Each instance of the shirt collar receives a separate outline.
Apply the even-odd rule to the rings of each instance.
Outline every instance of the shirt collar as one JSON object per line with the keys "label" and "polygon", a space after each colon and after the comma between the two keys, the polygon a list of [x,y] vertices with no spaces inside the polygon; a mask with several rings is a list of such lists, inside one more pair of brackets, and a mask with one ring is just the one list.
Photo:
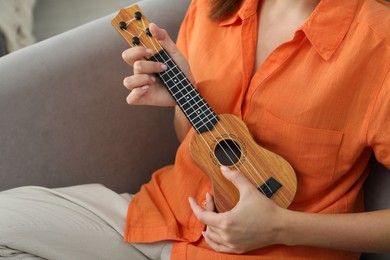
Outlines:
{"label": "shirt collar", "polygon": [[[313,46],[325,61],[329,59],[345,37],[356,14],[359,0],[321,0],[311,15],[304,24],[300,28],[305,34]],[[257,6],[260,0],[244,0],[236,13],[230,17],[220,22],[220,26],[227,26],[244,20],[257,13]]]}
{"label": "shirt collar", "polygon": [[356,14],[359,0],[349,0],[345,1],[335,0],[321,0],[319,4],[305,23],[300,27],[313,46],[317,51],[325,60],[329,59],[343,40],[349,29]]}
{"label": "shirt collar", "polygon": [[220,22],[221,27],[222,26],[226,26],[231,25],[237,22],[240,22],[244,20],[257,13],[257,7],[260,0],[243,0],[237,12],[233,15],[230,17]]}

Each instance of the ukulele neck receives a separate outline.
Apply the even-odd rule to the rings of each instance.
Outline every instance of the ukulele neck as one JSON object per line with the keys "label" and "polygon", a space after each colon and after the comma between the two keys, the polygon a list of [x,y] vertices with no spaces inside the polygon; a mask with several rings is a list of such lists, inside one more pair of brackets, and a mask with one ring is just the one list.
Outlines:
{"label": "ukulele neck", "polygon": [[194,128],[199,134],[203,132],[212,130],[214,126],[218,121],[218,117],[196,89],[191,83],[164,49],[149,58],[149,60],[163,63],[168,67],[164,72],[158,73],[158,75],[178,105]]}

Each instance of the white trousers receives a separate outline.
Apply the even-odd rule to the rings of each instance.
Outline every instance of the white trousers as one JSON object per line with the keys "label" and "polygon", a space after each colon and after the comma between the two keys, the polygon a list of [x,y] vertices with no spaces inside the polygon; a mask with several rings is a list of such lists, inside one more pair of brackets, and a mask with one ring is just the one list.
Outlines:
{"label": "white trousers", "polygon": [[80,260],[99,259],[169,259],[172,243],[166,241],[149,244],[131,244],[123,242],[123,234],[125,227],[127,208],[132,198],[130,194],[118,194],[100,184],[89,184],[62,188],[50,189],[32,186],[22,187],[0,192],[0,256],[9,259],[48,259],[59,260],[76,259]]}

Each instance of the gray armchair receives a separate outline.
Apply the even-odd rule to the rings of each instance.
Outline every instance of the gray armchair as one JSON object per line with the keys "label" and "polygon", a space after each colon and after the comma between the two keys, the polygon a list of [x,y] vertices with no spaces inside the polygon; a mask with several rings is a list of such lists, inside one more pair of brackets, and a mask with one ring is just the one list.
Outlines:
{"label": "gray armchair", "polygon": [[[57,187],[88,183],[101,183],[118,192],[136,192],[142,184],[148,181],[152,172],[162,166],[172,164],[178,143],[172,125],[173,110],[169,108],[160,108],[128,106],[125,99],[128,92],[122,85],[123,78],[131,73],[130,68],[121,60],[121,52],[129,46],[110,25],[113,14],[49,39],[0,58],[0,190],[26,185],[40,185],[48,187]],[[145,0],[138,3],[150,20],[167,29],[171,36],[175,37],[190,0]],[[366,201],[368,210],[390,207],[390,175],[388,171],[374,162],[374,171],[366,185]],[[376,254],[366,254],[364,259],[390,259]]]}
{"label": "gray armchair", "polygon": [[[101,183],[119,192],[125,191],[136,192],[141,184],[146,182],[153,171],[162,166],[173,163],[177,142],[172,125],[173,110],[169,108],[141,107],[131,107],[126,102],[127,91],[122,84],[123,78],[131,73],[131,69],[122,61],[121,54],[129,46],[110,24],[113,14],[57,36],[5,56],[0,59],[0,190],[22,185],[41,185],[51,187],[65,186],[92,182]],[[143,1],[138,3],[151,20],[168,29],[174,38],[190,1]],[[171,15],[160,15],[164,13]]]}

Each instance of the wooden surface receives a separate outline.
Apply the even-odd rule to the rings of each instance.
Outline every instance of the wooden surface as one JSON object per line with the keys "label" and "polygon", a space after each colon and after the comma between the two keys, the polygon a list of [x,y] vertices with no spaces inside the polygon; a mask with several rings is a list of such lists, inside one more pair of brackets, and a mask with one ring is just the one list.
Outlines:
{"label": "wooden surface", "polygon": [[247,177],[257,188],[272,177],[283,186],[273,194],[271,198],[276,204],[285,208],[289,206],[295,195],[297,184],[295,172],[287,161],[281,157],[257,145],[251,136],[244,122],[236,116],[225,114],[218,116],[220,120],[212,131],[202,133],[201,135],[195,134],[192,138],[190,145],[190,149],[192,157],[198,164],[209,176],[213,185],[214,197],[216,206],[219,212],[224,212],[233,208],[239,200],[239,192],[230,181],[229,181],[220,173],[220,164],[218,159],[215,155],[215,150],[219,143],[224,140],[231,140],[238,144],[241,151],[241,155],[238,161],[228,167],[239,171]]}

